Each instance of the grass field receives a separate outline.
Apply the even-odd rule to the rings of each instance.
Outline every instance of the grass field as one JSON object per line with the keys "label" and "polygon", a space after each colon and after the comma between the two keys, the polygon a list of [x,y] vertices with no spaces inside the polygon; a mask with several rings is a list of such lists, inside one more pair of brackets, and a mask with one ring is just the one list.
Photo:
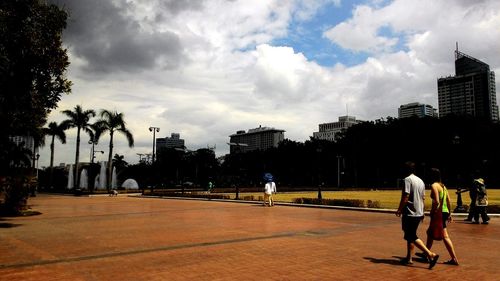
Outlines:
{"label": "grass field", "polygon": [[[368,200],[379,201],[381,208],[396,209],[399,203],[401,195],[401,191],[394,190],[392,191],[383,190],[381,191],[322,191],[322,199],[357,199],[366,201]],[[291,202],[296,198],[317,198],[317,192],[304,192],[282,193],[278,192],[275,196],[275,201],[287,202]],[[496,189],[488,190],[488,200],[490,205],[500,205],[500,190]],[[457,200],[456,190],[449,189],[452,206],[453,209],[456,206]],[[430,210],[431,201],[430,196],[430,190],[426,190],[426,198],[425,202],[426,206],[426,210]],[[462,200],[464,205],[469,205],[470,203],[469,193],[462,193]],[[240,198],[251,195],[257,198],[264,195],[261,193],[240,193]],[[235,198],[235,193],[231,194],[231,198]]]}

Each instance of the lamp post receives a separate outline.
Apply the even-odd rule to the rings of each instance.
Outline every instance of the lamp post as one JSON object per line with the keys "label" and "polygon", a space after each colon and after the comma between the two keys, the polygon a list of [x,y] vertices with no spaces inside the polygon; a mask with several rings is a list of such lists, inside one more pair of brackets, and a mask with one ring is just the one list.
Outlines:
{"label": "lamp post", "polygon": [[337,156],[337,186],[340,190],[341,182],[341,165],[340,167],[342,156],[338,155]]}
{"label": "lamp post", "polygon": [[91,138],[87,143],[92,145],[90,155],[90,160],[91,164],[94,164],[95,152],[95,145],[99,144],[98,143],[98,142],[95,138]]}
{"label": "lamp post", "polygon": [[[248,147],[248,144],[246,143],[238,143],[228,142],[230,143],[226,143],[231,147],[231,146],[235,147],[235,153],[237,153],[241,152],[241,147]],[[239,185],[240,184],[236,183],[235,188],[235,199],[238,200],[239,200]],[[239,167],[239,162],[238,165]]]}
{"label": "lamp post", "polygon": [[318,200],[322,200],[322,188],[323,182],[322,184],[321,168],[322,164],[321,161],[322,157],[321,159],[322,148],[320,147],[319,146],[316,150],[318,155],[317,162],[318,160],[318,192],[317,196]]}
{"label": "lamp post", "polygon": [[[459,212],[463,213],[467,212],[463,204],[461,193],[462,193],[469,190],[466,189],[462,190],[460,186],[459,180],[460,178],[458,172],[458,164],[456,170],[455,171],[457,174],[457,178],[456,182],[457,188],[456,195],[457,193],[457,203],[454,212],[460,213]],[[461,142],[460,137],[459,135],[455,135],[453,139],[452,138],[452,143],[455,148],[455,155],[459,155],[458,152],[460,151],[459,148]],[[458,157],[455,162],[455,166],[457,162],[458,163]]]}
{"label": "lamp post", "polygon": [[156,141],[155,137],[155,133],[160,131],[160,128],[158,127],[149,127],[149,131],[152,132],[153,132],[153,143],[152,160],[152,164],[154,164],[155,160],[155,145]]}
{"label": "lamp post", "polygon": [[35,175],[36,177],[36,185],[32,186],[31,189],[31,196],[36,196],[36,191],[38,187],[39,181],[38,165],[40,156],[41,155],[37,153],[36,155],[33,155],[33,159],[35,163],[35,167],[36,171]]}

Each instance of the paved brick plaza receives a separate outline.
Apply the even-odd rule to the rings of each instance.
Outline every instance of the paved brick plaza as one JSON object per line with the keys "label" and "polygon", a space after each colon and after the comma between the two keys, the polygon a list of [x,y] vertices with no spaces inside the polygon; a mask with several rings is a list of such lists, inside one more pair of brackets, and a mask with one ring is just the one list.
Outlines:
{"label": "paved brick plaza", "polygon": [[[450,232],[462,265],[458,267],[440,264],[450,258],[442,242],[436,242],[434,250],[441,254],[440,263],[432,270],[427,270],[427,263],[416,262],[410,267],[399,265],[399,259],[405,255],[405,243],[402,239],[399,219],[394,214],[282,206],[268,208],[255,204],[242,204],[227,202],[124,197],[81,197],[40,195],[29,200],[34,209],[44,214],[21,218],[0,218],[0,280],[431,280],[500,280],[499,260],[500,256],[500,219],[493,217],[491,225],[471,225],[458,221],[450,226]],[[418,232],[423,237],[428,218]]]}

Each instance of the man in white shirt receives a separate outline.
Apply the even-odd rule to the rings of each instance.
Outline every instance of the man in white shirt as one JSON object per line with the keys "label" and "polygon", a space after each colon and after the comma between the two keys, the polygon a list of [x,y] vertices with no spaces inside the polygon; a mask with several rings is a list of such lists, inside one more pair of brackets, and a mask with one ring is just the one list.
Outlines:
{"label": "man in white shirt", "polygon": [[276,184],[271,180],[270,180],[265,184],[264,191],[264,206],[267,206],[266,202],[268,202],[269,206],[274,206],[273,195],[275,192],[276,194]]}
{"label": "man in white shirt", "polygon": [[425,245],[422,240],[417,237],[417,230],[420,223],[424,218],[425,183],[420,178],[415,175],[415,164],[412,162],[405,163],[408,175],[405,179],[405,182],[398,210],[396,212],[396,216],[400,217],[402,214],[402,228],[404,232],[404,238],[407,242],[407,257],[400,262],[406,265],[412,264],[412,258],[414,247],[415,245],[427,255],[429,262],[429,269],[433,268],[436,264],[439,257],[436,253],[431,252]]}

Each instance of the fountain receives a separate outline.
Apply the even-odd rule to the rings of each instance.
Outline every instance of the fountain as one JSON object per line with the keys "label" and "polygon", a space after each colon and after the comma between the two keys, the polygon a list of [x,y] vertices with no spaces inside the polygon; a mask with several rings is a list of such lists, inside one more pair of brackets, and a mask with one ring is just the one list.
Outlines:
{"label": "fountain", "polygon": [[74,165],[70,164],[68,174],[68,178],[67,189],[73,189],[74,185],[73,167],[73,166]]}
{"label": "fountain", "polygon": [[94,179],[94,187],[96,190],[100,188],[99,185],[99,175],[96,175]]}
{"label": "fountain", "polygon": [[102,161],[101,164],[100,172],[99,177],[99,188],[101,189],[105,189],[107,188],[106,175],[106,166],[105,161]]}
{"label": "fountain", "polygon": [[87,171],[86,169],[82,169],[80,177],[80,183],[79,187],[82,189],[88,189],[88,180]]}
{"label": "fountain", "polygon": [[113,167],[112,173],[111,184],[111,189],[116,189],[117,187],[117,182],[116,167]]}
{"label": "fountain", "polygon": [[139,186],[137,182],[133,179],[129,179],[125,180],[122,184],[122,188],[129,189],[139,189]]}

